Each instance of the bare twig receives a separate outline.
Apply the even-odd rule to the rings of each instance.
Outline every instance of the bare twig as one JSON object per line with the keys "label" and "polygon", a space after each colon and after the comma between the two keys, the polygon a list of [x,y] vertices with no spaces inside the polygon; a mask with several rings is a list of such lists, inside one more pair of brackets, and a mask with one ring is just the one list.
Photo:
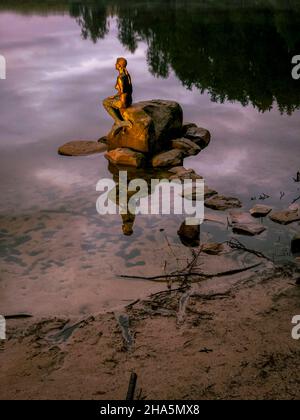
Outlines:
{"label": "bare twig", "polygon": [[300,201],[300,196],[296,197],[291,203],[292,204],[296,203],[299,199]]}
{"label": "bare twig", "polygon": [[150,299],[151,298],[162,295],[167,294],[173,293],[176,292],[186,291],[187,287],[185,286],[186,287],[181,287],[169,290],[166,290],[158,292],[155,293],[150,295]]}
{"label": "bare twig", "polygon": [[228,241],[225,242],[233,249],[239,249],[248,252],[257,256],[258,257],[266,259],[270,261],[271,261],[270,258],[269,258],[262,253],[258,251],[251,249],[248,248],[237,239],[235,238],[233,238]]}
{"label": "bare twig", "polygon": [[135,305],[140,302],[140,299],[138,299],[129,304],[125,306],[125,307],[129,309],[133,307]]}

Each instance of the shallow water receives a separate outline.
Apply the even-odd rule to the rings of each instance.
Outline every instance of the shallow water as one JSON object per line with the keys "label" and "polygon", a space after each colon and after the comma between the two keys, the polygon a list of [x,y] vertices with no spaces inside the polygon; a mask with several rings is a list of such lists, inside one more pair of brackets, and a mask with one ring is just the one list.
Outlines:
{"label": "shallow water", "polygon": [[[195,157],[186,159],[185,164],[204,177],[207,184],[221,193],[240,198],[246,211],[259,201],[279,209],[286,208],[300,193],[300,185],[291,179],[300,168],[299,159],[300,110],[300,82],[292,81],[290,60],[296,51],[300,52],[299,11],[249,11],[242,9],[206,10],[191,7],[183,12],[170,5],[168,14],[161,3],[120,7],[120,2],[102,1],[97,8],[84,6],[71,9],[63,2],[56,2],[52,8],[36,5],[24,11],[15,1],[12,6],[0,6],[0,53],[7,59],[7,80],[1,80],[0,162],[1,186],[1,281],[0,313],[29,312],[34,314],[67,313],[77,314],[114,308],[165,286],[140,281],[119,279],[118,274],[161,274],[166,260],[170,269],[177,264],[169,243],[173,244],[176,255],[184,260],[190,251],[179,241],[177,231],[183,220],[181,216],[137,216],[133,236],[123,236],[121,216],[99,216],[96,211],[96,183],[102,177],[113,177],[102,154],[81,158],[65,158],[57,155],[57,147],[70,140],[99,138],[110,130],[111,121],[102,108],[101,100],[112,93],[116,75],[113,66],[117,56],[126,56],[133,81],[135,101],[156,98],[172,99],[182,103],[185,121],[191,121],[210,130],[213,138],[208,148]],[[226,227],[226,213],[206,211],[207,215],[216,213],[223,217],[224,223],[205,222],[201,227],[201,241],[223,241],[234,236],[250,247],[263,251],[276,261],[292,259],[290,244],[293,234],[300,229],[298,223],[283,227],[265,219],[267,231],[254,239],[234,234]],[[271,196],[266,201],[258,200],[261,193]]]}

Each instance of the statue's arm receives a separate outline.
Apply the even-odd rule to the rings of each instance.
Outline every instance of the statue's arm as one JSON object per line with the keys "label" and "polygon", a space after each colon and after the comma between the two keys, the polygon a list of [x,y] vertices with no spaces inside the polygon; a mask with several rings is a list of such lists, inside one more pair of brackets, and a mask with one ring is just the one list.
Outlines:
{"label": "statue's arm", "polygon": [[107,97],[110,99],[116,99],[119,95],[120,97],[120,91],[119,82],[119,78],[118,78],[116,83],[115,88],[118,92],[117,94]]}
{"label": "statue's arm", "polygon": [[124,84],[123,80],[119,77],[117,83],[117,87],[119,94],[120,100],[122,104],[122,108],[126,108],[126,99],[127,93],[125,93],[124,88]]}

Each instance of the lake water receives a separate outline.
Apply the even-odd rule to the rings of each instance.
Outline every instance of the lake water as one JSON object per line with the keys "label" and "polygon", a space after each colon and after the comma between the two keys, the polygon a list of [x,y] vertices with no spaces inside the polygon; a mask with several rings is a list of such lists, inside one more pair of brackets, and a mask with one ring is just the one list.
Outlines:
{"label": "lake water", "polygon": [[[110,130],[111,122],[101,105],[102,99],[112,93],[116,77],[114,65],[117,56],[126,56],[133,81],[135,101],[158,98],[179,101],[183,108],[185,121],[193,122],[212,131],[212,140],[208,148],[195,157],[186,159],[185,164],[204,177],[206,184],[223,194],[238,197],[247,211],[256,203],[269,204],[277,209],[287,208],[300,194],[300,184],[293,181],[300,166],[300,82],[291,79],[292,56],[300,53],[300,8],[274,10],[265,8],[217,7],[212,0],[199,7],[187,2],[169,2],[167,10],[164,2],[137,2],[129,6],[113,0],[94,2],[90,6],[57,1],[48,7],[33,1],[27,7],[17,0],[0,6],[0,53],[7,61],[7,80],[0,80],[0,151],[1,196],[0,221],[1,276],[0,281],[0,314],[27,312],[39,315],[52,314],[81,314],[115,308],[166,286],[142,281],[120,279],[119,274],[149,275],[162,273],[166,260],[170,268],[176,263],[169,242],[183,259],[189,250],[179,241],[177,231],[183,220],[181,216],[136,216],[133,236],[123,236],[121,216],[98,216],[95,205],[97,200],[96,183],[101,178],[113,178],[103,154],[80,158],[64,158],[57,154],[58,147],[67,141],[79,139],[98,139]],[[265,219],[266,232],[254,238],[231,234],[225,223],[205,222],[201,227],[201,242],[220,241],[235,237],[248,246],[264,252],[276,261],[293,259],[290,250],[291,237],[300,230],[298,222],[284,227]],[[206,214],[221,216],[226,223],[226,213],[210,211]],[[270,197],[265,200],[258,199],[263,192]]]}

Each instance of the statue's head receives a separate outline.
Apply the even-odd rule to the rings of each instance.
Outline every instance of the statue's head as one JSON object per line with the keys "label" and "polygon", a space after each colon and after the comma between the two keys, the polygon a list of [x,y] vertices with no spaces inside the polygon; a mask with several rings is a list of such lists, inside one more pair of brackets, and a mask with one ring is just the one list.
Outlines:
{"label": "statue's head", "polygon": [[125,58],[121,57],[117,58],[116,64],[116,68],[117,70],[126,68],[127,66],[127,60]]}

